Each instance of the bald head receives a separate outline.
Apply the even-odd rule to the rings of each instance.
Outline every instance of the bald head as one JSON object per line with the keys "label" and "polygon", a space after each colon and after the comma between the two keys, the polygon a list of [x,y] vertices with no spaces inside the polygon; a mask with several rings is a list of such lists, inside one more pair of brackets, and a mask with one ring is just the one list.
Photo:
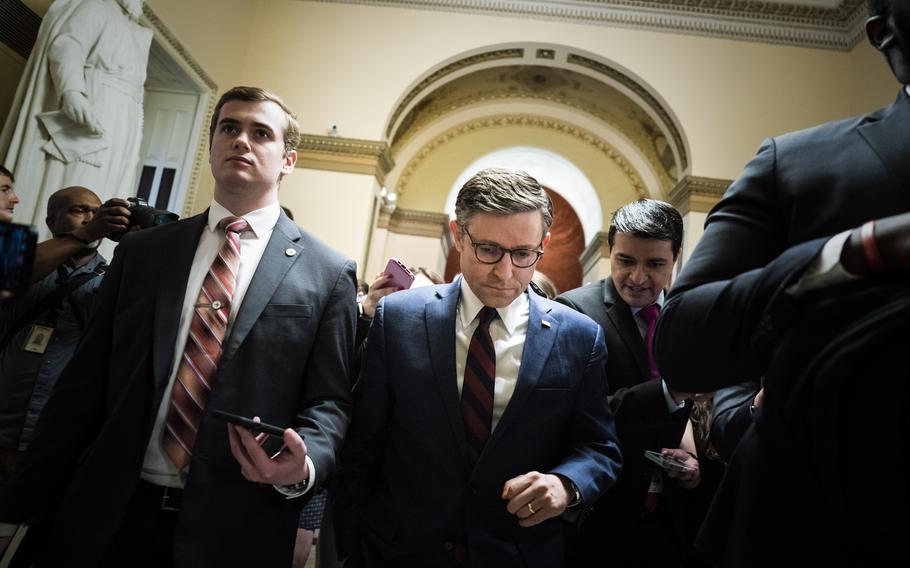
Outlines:
{"label": "bald head", "polygon": [[84,187],[74,186],[59,190],[52,194],[48,200],[46,222],[49,229],[55,234],[61,234],[70,232],[83,223],[90,219],[101,204],[100,198],[92,191]]}

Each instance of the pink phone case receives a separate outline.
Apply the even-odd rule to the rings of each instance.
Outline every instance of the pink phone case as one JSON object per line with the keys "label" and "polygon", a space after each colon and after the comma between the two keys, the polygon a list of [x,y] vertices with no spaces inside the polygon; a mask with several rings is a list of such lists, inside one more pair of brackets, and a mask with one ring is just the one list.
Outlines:
{"label": "pink phone case", "polygon": [[411,271],[401,262],[395,257],[390,258],[384,271],[384,273],[390,276],[390,283],[395,286],[401,289],[409,289],[415,278]]}

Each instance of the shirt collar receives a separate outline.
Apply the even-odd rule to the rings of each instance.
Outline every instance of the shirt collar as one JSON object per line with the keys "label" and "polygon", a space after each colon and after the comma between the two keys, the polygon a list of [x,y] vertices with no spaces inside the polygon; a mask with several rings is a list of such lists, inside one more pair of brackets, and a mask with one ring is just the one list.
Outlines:
{"label": "shirt collar", "polygon": [[[507,331],[511,335],[515,330],[528,316],[529,302],[527,293],[522,293],[506,307],[496,309]],[[467,328],[476,317],[484,306],[483,302],[478,298],[462,275],[460,284],[459,315],[463,328]]]}
{"label": "shirt collar", "polygon": [[[251,231],[243,234],[252,236],[246,238],[260,238],[274,228],[277,223],[281,210],[277,201],[267,206],[250,212],[241,216],[250,226]],[[219,222],[226,217],[235,216],[232,212],[216,201],[214,199],[210,206],[208,218],[208,227],[210,231],[215,231]]]}
{"label": "shirt collar", "polygon": [[[665,294],[663,290],[662,290],[659,295],[655,302],[662,311],[663,307],[665,302]],[[645,306],[639,307],[632,307],[630,306],[633,316],[638,314],[638,312]]]}

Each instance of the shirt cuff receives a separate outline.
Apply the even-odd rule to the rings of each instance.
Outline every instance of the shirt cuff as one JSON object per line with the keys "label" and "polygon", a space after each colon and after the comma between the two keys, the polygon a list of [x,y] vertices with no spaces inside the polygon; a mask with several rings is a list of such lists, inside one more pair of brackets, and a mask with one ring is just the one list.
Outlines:
{"label": "shirt cuff", "polygon": [[685,399],[681,402],[677,402],[672,396],[670,392],[669,388],[665,380],[661,378],[661,385],[668,411],[671,415],[674,411],[681,409],[685,407]]}
{"label": "shirt cuff", "polygon": [[304,495],[314,487],[316,482],[316,472],[315,467],[309,455],[305,457],[309,473],[309,476],[303,487],[299,487],[300,484],[292,485],[288,486],[284,485],[273,485],[276,491],[284,495],[289,499],[296,498]]}
{"label": "shirt cuff", "polygon": [[827,241],[819,254],[815,257],[797,282],[786,289],[788,293],[795,295],[849,281],[861,278],[847,271],[840,262],[842,251],[853,229],[839,233]]}

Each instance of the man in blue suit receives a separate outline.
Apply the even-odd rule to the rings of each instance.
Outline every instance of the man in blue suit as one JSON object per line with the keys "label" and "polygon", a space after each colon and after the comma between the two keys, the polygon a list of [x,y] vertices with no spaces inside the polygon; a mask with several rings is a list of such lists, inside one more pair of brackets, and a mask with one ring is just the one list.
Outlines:
{"label": "man in blue suit", "polygon": [[558,567],[564,565],[574,519],[617,479],[621,462],[612,416],[607,406],[605,372],[606,353],[602,331],[590,318],[527,291],[535,265],[549,241],[553,206],[539,183],[525,173],[490,168],[475,175],[460,190],[456,203],[456,218],[450,225],[464,275],[453,283],[397,293],[384,298],[376,312],[368,340],[361,377],[354,391],[354,417],[336,479],[336,522],[340,555],[348,558],[346,566],[385,566]]}

